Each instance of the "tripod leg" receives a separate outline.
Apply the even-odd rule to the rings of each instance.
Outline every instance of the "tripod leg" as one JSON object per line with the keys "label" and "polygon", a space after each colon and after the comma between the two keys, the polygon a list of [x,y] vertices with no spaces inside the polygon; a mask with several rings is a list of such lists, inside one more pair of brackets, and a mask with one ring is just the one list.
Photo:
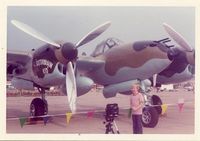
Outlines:
{"label": "tripod leg", "polygon": [[109,132],[109,130],[106,124],[106,129],[105,134],[108,134]]}
{"label": "tripod leg", "polygon": [[108,134],[108,131],[106,130],[105,134]]}
{"label": "tripod leg", "polygon": [[111,130],[113,134],[115,134],[113,128]]}
{"label": "tripod leg", "polygon": [[113,122],[115,126],[117,133],[120,134],[119,130],[115,121],[115,119]]}

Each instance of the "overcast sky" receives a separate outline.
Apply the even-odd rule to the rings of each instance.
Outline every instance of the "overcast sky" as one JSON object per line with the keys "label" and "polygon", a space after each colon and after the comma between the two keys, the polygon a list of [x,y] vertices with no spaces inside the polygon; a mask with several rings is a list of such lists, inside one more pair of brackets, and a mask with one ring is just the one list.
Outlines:
{"label": "overcast sky", "polygon": [[79,6],[75,7],[41,7],[27,7],[8,7],[8,16],[7,20],[8,24],[8,50],[29,51],[33,48],[37,48],[41,46],[45,43],[34,38],[26,34],[13,26],[10,22],[13,19],[23,22],[31,26],[44,34],[53,40],[62,40],[66,42],[70,42],[75,43],[79,41],[82,37],[95,27],[107,21],[111,21],[112,23],[108,30],[91,42],[87,44],[80,48],[80,52],[84,51],[90,54],[93,50],[97,44],[109,37],[116,37],[120,39],[125,42],[131,42],[139,40],[158,40],[169,36],[165,31],[162,25],[163,21],[170,25],[185,37],[191,46],[194,47],[195,43],[195,9],[192,7],[136,7],[132,6],[128,7],[121,7],[117,6],[109,7],[83,7]]}

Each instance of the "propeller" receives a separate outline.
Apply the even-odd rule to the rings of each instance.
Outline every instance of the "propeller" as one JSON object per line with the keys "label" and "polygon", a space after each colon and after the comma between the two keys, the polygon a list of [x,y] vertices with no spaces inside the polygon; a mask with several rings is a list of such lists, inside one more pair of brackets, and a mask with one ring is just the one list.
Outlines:
{"label": "propeller", "polygon": [[[57,59],[59,62],[64,64],[67,65],[66,76],[66,86],[68,98],[69,105],[72,112],[73,114],[76,110],[76,104],[77,92],[75,75],[74,70],[71,62],[77,59],[78,52],[77,48],[91,41],[97,37],[105,31],[111,24],[110,20],[100,25],[92,30],[87,34],[78,42],[75,45],[71,43],[65,43],[62,45],[58,44],[47,37],[43,34],[31,27],[21,22],[16,20],[12,20],[11,23],[24,32],[34,37],[35,38],[40,40],[53,46],[57,47],[57,49],[55,51],[55,55]],[[74,64],[75,66],[77,65],[75,64]]]}
{"label": "propeller", "polygon": [[66,76],[66,81],[67,95],[70,108],[73,114],[76,110],[76,102],[77,94],[76,83],[75,76],[72,64],[70,61],[67,65]]}
{"label": "propeller", "polygon": [[39,32],[34,29],[28,25],[25,24],[16,20],[12,20],[11,23],[24,32],[40,40],[44,42],[52,45],[58,47],[60,47],[60,45],[54,42],[50,39],[46,37],[46,36]]}
{"label": "propeller", "polygon": [[175,42],[181,46],[179,47],[181,47],[187,51],[192,51],[193,49],[192,48],[184,38],[181,34],[174,30],[172,27],[165,23],[163,23],[163,25],[166,31],[174,41],[177,41]]}
{"label": "propeller", "polygon": [[156,85],[157,79],[157,74],[154,74],[153,77],[153,87],[157,86]]}
{"label": "propeller", "polygon": [[179,45],[181,46],[179,47],[181,51],[182,50],[185,51],[187,60],[190,65],[195,65],[195,52],[194,50],[184,38],[183,36],[170,26],[168,24],[164,23],[163,24],[163,25],[166,31],[175,42]]}
{"label": "propeller", "polygon": [[111,24],[111,23],[112,22],[108,21],[104,23],[95,28],[83,37],[80,41],[76,43],[76,46],[77,48],[83,45],[96,38],[97,37],[107,29]]}

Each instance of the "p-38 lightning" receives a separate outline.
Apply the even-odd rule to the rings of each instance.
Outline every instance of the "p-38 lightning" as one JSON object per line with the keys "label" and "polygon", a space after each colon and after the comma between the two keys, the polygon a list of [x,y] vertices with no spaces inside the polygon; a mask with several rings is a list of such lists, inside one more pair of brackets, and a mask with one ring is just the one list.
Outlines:
{"label": "p-38 lightning", "polygon": [[135,83],[141,83],[141,87],[145,98],[146,104],[143,113],[143,125],[147,127],[155,127],[158,121],[158,116],[161,112],[159,107],[153,107],[150,105],[158,105],[163,103],[157,95],[150,96],[146,90],[146,86],[153,86],[170,83],[177,83],[189,80],[194,77],[195,53],[194,49],[190,46],[182,36],[171,27],[164,23],[163,25],[166,31],[170,36],[178,45],[178,46],[168,44],[171,40],[167,38],[159,40],[153,40],[137,41],[128,43],[124,43],[118,39],[114,38],[109,38],[97,45],[93,52],[90,56],[78,56],[78,48],[93,40],[106,30],[110,26],[111,22],[107,22],[97,27],[86,35],[80,41],[75,44],[70,42],[64,43],[60,43],[52,41],[44,35],[28,25],[16,20],[12,20],[11,23],[21,30],[35,38],[45,42],[46,44],[27,53],[8,51],[7,56],[7,77],[11,80],[11,84],[18,89],[34,90],[36,87],[40,93],[42,98],[34,98],[30,105],[30,116],[37,116],[46,115],[48,112],[48,104],[45,98],[45,91],[50,89],[53,86],[61,86],[61,92],[67,95],[70,108],[72,112],[76,112],[76,99],[77,97],[88,93],[92,88],[94,83],[98,84],[103,86],[103,94],[105,98],[115,97],[117,93],[127,95],[131,95],[131,86]]}

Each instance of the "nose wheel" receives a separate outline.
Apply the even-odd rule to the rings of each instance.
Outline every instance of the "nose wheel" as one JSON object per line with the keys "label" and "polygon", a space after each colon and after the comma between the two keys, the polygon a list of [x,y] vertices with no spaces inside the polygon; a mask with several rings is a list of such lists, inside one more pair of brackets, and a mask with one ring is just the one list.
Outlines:
{"label": "nose wheel", "polygon": [[157,125],[159,118],[159,116],[155,108],[153,107],[147,106],[143,108],[142,121],[143,126],[146,127],[153,128]]}
{"label": "nose wheel", "polygon": [[37,116],[47,115],[48,113],[48,104],[45,98],[45,90],[40,88],[38,88],[39,92],[42,94],[42,98],[34,98],[31,103],[30,106],[30,116],[36,117]]}
{"label": "nose wheel", "polygon": [[30,116],[34,116],[32,117],[37,116],[47,115],[48,111],[48,105],[46,100],[42,100],[41,98],[37,98],[33,99],[30,105]]}

